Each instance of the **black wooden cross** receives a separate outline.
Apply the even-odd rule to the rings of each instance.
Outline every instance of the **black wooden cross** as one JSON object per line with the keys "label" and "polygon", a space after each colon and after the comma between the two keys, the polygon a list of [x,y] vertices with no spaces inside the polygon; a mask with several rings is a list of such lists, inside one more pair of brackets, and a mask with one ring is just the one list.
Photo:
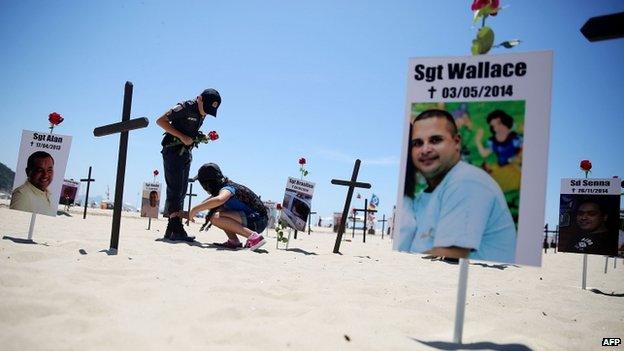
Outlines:
{"label": "black wooden cross", "polygon": [[356,214],[357,213],[353,212],[353,215],[348,218],[353,220],[352,229],[352,238],[354,238],[355,229],[356,223]]}
{"label": "black wooden cross", "polygon": [[127,155],[128,137],[128,132],[132,130],[147,127],[149,123],[148,119],[143,117],[130,120],[130,116],[132,100],[133,86],[128,80],[125,84],[122,114],[122,122],[101,126],[94,129],[93,134],[97,137],[104,136],[116,133],[120,134],[117,171],[112,225],[110,247],[112,253],[116,253],[118,248],[121,213],[123,205],[123,193]]}
{"label": "black wooden cross", "polygon": [[[555,243],[559,244],[558,243],[559,226],[557,224],[557,226],[556,230],[549,230],[549,226],[548,223],[546,223],[544,229],[545,237],[545,241],[549,233],[551,233],[555,234]],[[555,254],[557,251],[557,247],[555,247],[554,250]]]}
{"label": "black wooden cross", "polygon": [[590,42],[621,38],[624,37],[624,12],[616,13],[602,16],[592,17],[583,25],[580,31]]}
{"label": "black wooden cross", "polygon": [[[188,194],[185,195],[189,197],[187,214],[188,212],[190,215],[192,197],[198,195],[193,193],[193,184],[194,180],[193,178],[189,178],[188,181],[190,184],[190,189]],[[186,223],[187,226],[189,226],[190,218],[187,218]]]}
{"label": "black wooden cross", "polygon": [[[366,240],[366,236],[367,224],[368,213],[374,213],[378,211],[376,210],[372,210],[368,209],[368,202],[366,198],[365,200],[364,209],[356,209],[352,210],[356,213],[354,213],[354,217],[357,212],[364,212],[363,229],[363,241],[365,244]],[[354,223],[355,225],[355,220]]]}
{"label": "black wooden cross", "polygon": [[85,201],[84,211],[83,215],[83,219],[86,219],[87,209],[89,197],[90,182],[95,181],[95,179],[92,179],[91,176],[92,167],[90,165],[88,172],[88,177],[85,179],[80,179],[81,182],[87,182],[87,187]]}
{"label": "black wooden cross", "polygon": [[311,216],[312,214],[316,214],[318,212],[309,212],[308,217],[308,235],[310,235],[311,230],[310,226],[311,228]]}
{"label": "black wooden cross", "polygon": [[382,238],[381,236],[382,240],[384,236],[385,222],[389,221],[385,219],[385,213],[382,220],[378,220],[377,222],[382,222]]}
{"label": "black wooden cross", "polygon": [[352,198],[353,192],[355,187],[364,188],[371,188],[371,183],[356,182],[361,162],[359,159],[356,159],[353,170],[352,176],[350,181],[332,179],[331,183],[336,185],[349,186],[348,190],[343,211],[339,228],[336,239],[334,248],[333,253],[339,253],[340,246],[345,227],[349,209]]}

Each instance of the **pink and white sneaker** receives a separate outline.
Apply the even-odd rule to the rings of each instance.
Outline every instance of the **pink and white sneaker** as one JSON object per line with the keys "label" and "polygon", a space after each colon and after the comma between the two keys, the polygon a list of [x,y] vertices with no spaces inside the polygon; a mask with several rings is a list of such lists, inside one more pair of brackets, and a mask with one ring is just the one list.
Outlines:
{"label": "pink and white sneaker", "polygon": [[245,245],[245,249],[254,250],[256,250],[263,246],[266,242],[262,235],[257,234],[253,235],[253,233],[247,240]]}

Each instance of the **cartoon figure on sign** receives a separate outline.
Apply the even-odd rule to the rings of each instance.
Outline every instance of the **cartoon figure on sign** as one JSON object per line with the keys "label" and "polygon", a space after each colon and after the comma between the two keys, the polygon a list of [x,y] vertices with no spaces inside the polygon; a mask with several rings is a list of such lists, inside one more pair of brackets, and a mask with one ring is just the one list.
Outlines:
{"label": "cartoon figure on sign", "polygon": [[518,205],[521,176],[522,152],[523,139],[522,135],[512,130],[514,125],[514,119],[503,110],[497,109],[488,114],[487,118],[487,122],[490,128],[491,135],[486,141],[485,148],[481,142],[484,135],[483,129],[479,129],[476,133],[474,140],[479,153],[485,160],[490,154],[494,154],[496,158],[496,164],[483,163],[483,168],[494,178],[501,188],[505,195],[515,220],[517,220],[517,209]]}

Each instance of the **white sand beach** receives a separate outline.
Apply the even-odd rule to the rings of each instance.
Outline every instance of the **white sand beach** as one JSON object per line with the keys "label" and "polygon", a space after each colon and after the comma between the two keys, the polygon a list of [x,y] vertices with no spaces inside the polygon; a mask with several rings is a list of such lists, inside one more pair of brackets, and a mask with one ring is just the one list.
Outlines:
{"label": "white sand beach", "polygon": [[439,350],[599,350],[603,338],[624,336],[624,262],[609,260],[608,274],[604,274],[605,257],[589,256],[588,290],[581,290],[582,255],[548,252],[540,268],[496,265],[470,262],[463,346],[452,345],[459,266],[392,251],[390,238],[370,235],[363,244],[360,231],[352,241],[350,230],[341,245],[341,255],[332,253],[335,237],[327,228],[313,228],[313,234],[299,233],[297,240],[292,239],[288,250],[276,249],[275,232],[268,232],[268,243],[258,252],[221,250],[207,244],[226,238],[217,227],[198,234],[200,223],[192,224],[188,233],[197,236],[198,244],[161,242],[166,220],[156,220],[147,231],[147,220],[125,213],[122,221],[118,255],[108,255],[112,211],[93,210],[83,221],[82,209],[74,208],[70,216],[37,216],[33,240],[36,244],[21,243],[14,238],[27,238],[30,214],[1,207],[0,216],[0,297],[0,345],[2,350]]}

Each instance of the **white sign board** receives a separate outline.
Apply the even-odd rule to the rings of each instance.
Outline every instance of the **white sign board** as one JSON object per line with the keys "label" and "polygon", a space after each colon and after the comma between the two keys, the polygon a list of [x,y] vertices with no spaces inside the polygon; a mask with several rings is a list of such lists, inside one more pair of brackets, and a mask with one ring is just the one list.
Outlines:
{"label": "white sign board", "polygon": [[552,67],[552,51],[515,54],[456,57],[416,58],[409,60],[407,90],[399,179],[397,219],[394,235],[394,250],[434,254],[443,256],[539,266],[541,262],[541,240],[544,222]]}
{"label": "white sign board", "polygon": [[614,256],[618,255],[620,214],[620,178],[582,178],[578,179],[561,179],[558,250],[565,252]]}
{"label": "white sign board", "polygon": [[159,183],[147,182],[143,184],[142,196],[141,209],[141,217],[158,218],[160,200],[161,186]]}
{"label": "white sign board", "polygon": [[300,231],[305,230],[305,226],[311,209],[311,202],[314,191],[315,183],[306,180],[289,177],[286,186],[280,219],[293,229]]}
{"label": "white sign board", "polygon": [[52,216],[56,216],[59,202],[60,195],[70,150],[72,137],[64,135],[45,133],[23,130],[20,145],[18,162],[17,164],[10,207],[12,209]]}

